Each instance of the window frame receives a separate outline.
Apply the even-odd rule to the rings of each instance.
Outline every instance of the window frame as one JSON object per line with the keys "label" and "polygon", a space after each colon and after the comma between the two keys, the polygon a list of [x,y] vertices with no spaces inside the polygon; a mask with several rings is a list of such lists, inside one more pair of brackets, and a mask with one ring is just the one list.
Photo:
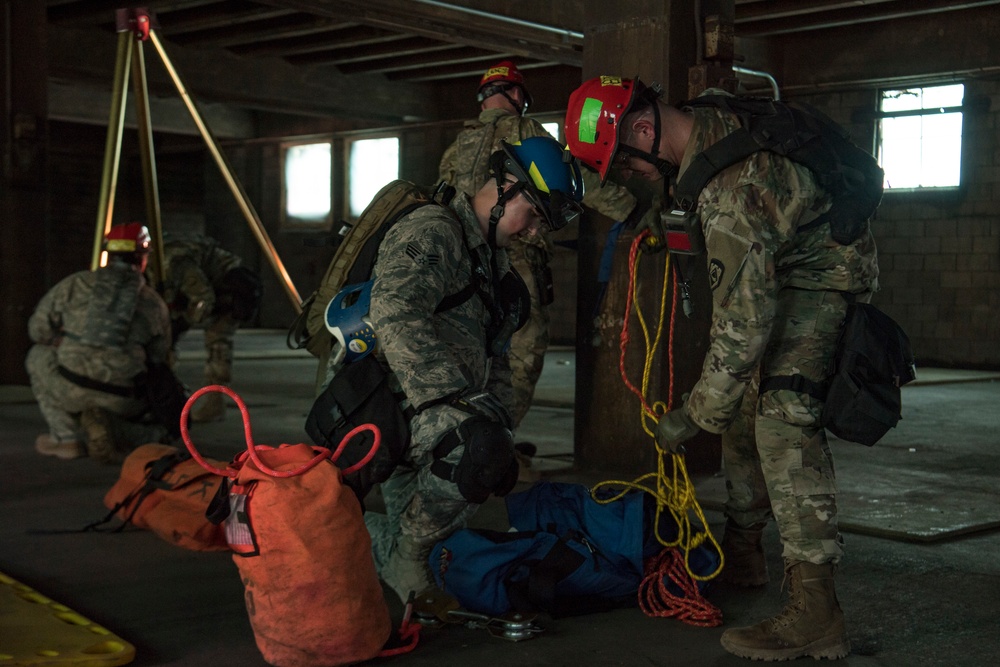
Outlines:
{"label": "window frame", "polygon": [[[332,227],[334,216],[334,184],[335,180],[334,139],[329,137],[313,137],[279,142],[280,197],[280,225],[282,229],[293,231],[329,231]],[[330,159],[329,208],[325,217],[321,220],[311,220],[290,215],[287,210],[288,198],[287,165],[287,157],[289,149],[314,144],[327,144],[330,148]]]}
{"label": "window frame", "polygon": [[[964,165],[965,157],[965,142],[967,115],[970,110],[968,85],[964,82],[907,85],[878,88],[877,107],[874,116],[875,125],[874,132],[874,150],[880,165],[883,165],[883,134],[882,121],[887,118],[901,118],[917,116],[928,117],[957,113],[961,116],[962,128],[959,147],[959,167],[957,183],[950,185],[941,185],[901,187],[886,187],[884,191],[887,195],[893,193],[944,193],[959,191],[965,183]],[[960,105],[892,111],[883,111],[882,104],[887,92],[917,89],[923,90],[955,85],[963,85],[963,100]]]}
{"label": "window frame", "polygon": [[397,179],[402,177],[401,169],[403,162],[403,140],[402,133],[398,131],[384,131],[386,132],[368,133],[344,136],[343,145],[343,177],[341,181],[343,185],[343,199],[342,204],[339,208],[342,213],[342,219],[352,223],[359,218],[351,213],[351,180],[352,176],[351,155],[352,148],[355,143],[360,141],[375,140],[393,138],[397,140],[398,148]]}

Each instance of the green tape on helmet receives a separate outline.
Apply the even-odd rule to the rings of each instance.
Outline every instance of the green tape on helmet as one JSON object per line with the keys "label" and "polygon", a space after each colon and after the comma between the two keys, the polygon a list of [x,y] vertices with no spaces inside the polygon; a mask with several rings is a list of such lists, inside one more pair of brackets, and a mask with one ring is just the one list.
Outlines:
{"label": "green tape on helmet", "polygon": [[600,116],[603,104],[601,100],[587,97],[582,106],[578,132],[578,138],[580,142],[593,144],[596,143],[597,129],[597,123]]}

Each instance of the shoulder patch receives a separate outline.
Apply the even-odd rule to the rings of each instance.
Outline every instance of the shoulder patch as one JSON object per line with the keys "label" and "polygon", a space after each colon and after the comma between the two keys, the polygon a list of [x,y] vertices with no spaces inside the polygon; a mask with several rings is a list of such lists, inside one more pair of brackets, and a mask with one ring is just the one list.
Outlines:
{"label": "shoulder patch", "polygon": [[720,260],[713,258],[710,262],[708,269],[709,285],[711,290],[713,291],[721,284],[725,271],[725,266]]}
{"label": "shoulder patch", "polygon": [[427,253],[413,242],[409,242],[405,249],[405,253],[413,260],[415,264],[422,266],[433,266],[439,264],[441,260],[441,255],[434,253]]}

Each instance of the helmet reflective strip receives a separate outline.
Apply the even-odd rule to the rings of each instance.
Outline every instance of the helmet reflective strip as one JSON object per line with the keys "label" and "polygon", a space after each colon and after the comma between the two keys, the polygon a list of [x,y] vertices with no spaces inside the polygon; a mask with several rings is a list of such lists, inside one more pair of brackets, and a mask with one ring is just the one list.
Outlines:
{"label": "helmet reflective strip", "polygon": [[578,138],[580,142],[593,144],[596,143],[597,127],[597,123],[600,116],[603,105],[602,101],[598,99],[588,97],[582,105],[578,133]]}
{"label": "helmet reflective strip", "polygon": [[528,169],[528,173],[531,178],[533,183],[537,189],[548,194],[550,191],[547,185],[543,176],[537,167],[536,163],[533,161]]}
{"label": "helmet reflective strip", "polygon": [[109,239],[107,242],[106,251],[111,253],[120,252],[136,252],[137,246],[136,242],[134,240],[124,239]]}

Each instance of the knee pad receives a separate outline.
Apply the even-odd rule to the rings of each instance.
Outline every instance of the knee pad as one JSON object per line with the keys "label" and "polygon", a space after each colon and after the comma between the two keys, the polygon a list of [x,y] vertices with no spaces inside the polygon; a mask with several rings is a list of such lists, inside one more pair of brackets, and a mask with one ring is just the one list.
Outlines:
{"label": "knee pad", "polygon": [[[430,471],[437,476],[455,484],[463,498],[477,504],[484,503],[491,493],[501,496],[505,495],[512,489],[517,477],[517,462],[514,455],[513,438],[511,431],[499,423],[480,416],[473,416],[445,435],[434,451],[435,460]],[[465,446],[459,462],[452,464],[443,460],[458,446]]]}

